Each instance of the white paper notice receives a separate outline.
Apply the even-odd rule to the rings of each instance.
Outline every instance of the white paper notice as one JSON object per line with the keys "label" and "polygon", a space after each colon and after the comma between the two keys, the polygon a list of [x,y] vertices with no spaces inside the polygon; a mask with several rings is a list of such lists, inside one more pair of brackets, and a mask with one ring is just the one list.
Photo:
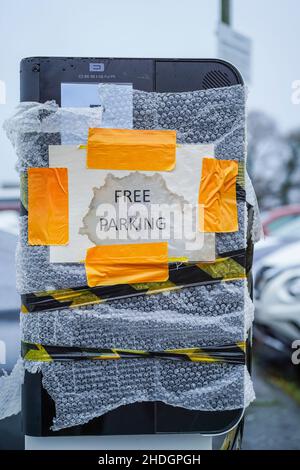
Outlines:
{"label": "white paper notice", "polygon": [[160,240],[168,241],[170,258],[184,258],[190,261],[215,261],[215,235],[211,233],[199,233],[199,221],[198,198],[203,158],[214,158],[214,145],[177,145],[176,158],[176,165],[173,171],[167,172],[100,170],[86,169],[86,150],[73,145],[49,146],[49,167],[63,167],[68,169],[69,197],[69,244],[64,246],[50,246],[50,262],[55,263],[84,261],[87,249],[96,245],[102,245],[128,243],[143,243]]}

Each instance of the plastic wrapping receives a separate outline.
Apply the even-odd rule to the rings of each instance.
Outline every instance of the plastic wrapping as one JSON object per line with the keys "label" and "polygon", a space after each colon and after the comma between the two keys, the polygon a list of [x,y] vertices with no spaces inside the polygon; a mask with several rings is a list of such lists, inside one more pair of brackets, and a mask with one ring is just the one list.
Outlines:
{"label": "plastic wrapping", "polygon": [[[243,86],[183,93],[151,93],[119,88],[101,85],[99,90],[103,105],[103,115],[98,109],[72,110],[60,109],[53,103],[20,105],[17,115],[6,123],[6,130],[16,148],[19,160],[18,169],[23,172],[30,167],[48,167],[48,145],[62,143],[81,144],[86,142],[89,127],[121,127],[120,122],[127,122],[125,127],[130,128],[130,99],[125,106],[121,99],[125,89],[132,99],[133,129],[176,129],[178,143],[207,143],[215,145],[215,158],[222,160],[233,160],[240,163],[237,190],[238,231],[216,234],[216,254],[234,261],[234,253],[245,250],[247,221],[244,173],[245,155],[245,90]],[[245,275],[224,281],[209,275],[205,283],[151,295],[130,296],[88,306],[21,314],[23,340],[28,342],[62,346],[155,350],[216,346],[245,341],[253,316],[253,307],[248,293]],[[40,364],[25,362],[30,371],[42,370],[43,385],[54,400],[56,407],[55,430],[84,423],[121,405],[141,401],[162,401],[171,405],[207,411],[230,410],[247,406],[254,397],[251,381],[244,365],[181,363],[151,359],[132,360],[72,362],[71,361]],[[23,294],[60,289],[75,289],[87,284],[84,265],[50,263],[48,246],[29,246],[27,242],[27,217],[25,208],[21,221],[21,235],[17,250],[17,282],[19,292]],[[213,276],[214,265],[208,267]]]}
{"label": "plastic wrapping", "polygon": [[[92,419],[120,406],[136,402],[151,401],[162,401],[171,405],[184,407],[193,410],[214,411],[229,410],[247,407],[254,397],[252,384],[249,375],[244,366],[225,364],[217,364],[181,363],[169,361],[141,360],[107,361],[65,362],[39,364],[43,375],[43,384],[46,389],[56,404],[56,415],[53,421],[52,429],[56,430],[85,423]],[[27,363],[27,368],[31,370],[32,363]]]}
{"label": "plastic wrapping", "polygon": [[23,383],[24,377],[24,366],[23,362],[20,358],[15,365],[10,375],[4,375],[0,377],[0,419],[4,419],[8,417],[19,413],[21,409],[21,387]]}
{"label": "plastic wrapping", "polygon": [[257,198],[251,181],[249,176],[246,171],[246,178],[245,182],[246,192],[246,201],[253,207],[254,213],[253,222],[251,228],[251,238],[253,243],[257,243],[259,241],[264,238],[264,234],[263,229]]}
{"label": "plastic wrapping", "polygon": [[4,123],[4,128],[15,149],[18,158],[17,165],[17,169],[20,173],[31,167],[48,167],[48,145],[60,145],[62,141],[66,144],[81,144],[87,141],[89,127],[99,127],[102,123],[102,108],[61,108],[54,102],[47,102],[43,104],[32,102],[28,102],[19,104],[16,114]]}
{"label": "plastic wrapping", "polygon": [[[21,294],[44,291],[58,290],[70,288],[78,288],[87,285],[86,272],[83,264],[69,263],[49,263],[49,248],[42,246],[29,246],[27,242],[28,237],[27,232],[27,215],[20,218],[20,235],[16,252],[17,275],[16,279],[18,292]],[[220,277],[240,277],[244,264],[245,254],[237,249],[237,262],[234,269],[231,262],[227,273]],[[179,263],[179,268],[174,267],[174,273],[180,275],[180,271],[184,271],[182,263]],[[183,282],[183,284],[191,285],[195,283],[192,278],[190,282]],[[204,282],[212,279],[206,276],[200,282]],[[227,257],[227,253],[224,251],[222,257]],[[234,244],[230,253],[232,254],[234,250]],[[139,295],[138,290],[133,294]],[[242,213],[246,214],[244,208]]]}
{"label": "plastic wrapping", "polygon": [[[183,143],[215,143],[215,158],[228,159],[243,162],[245,158],[245,89],[241,85],[228,88],[182,93],[150,93],[138,91],[133,91],[133,128],[146,129],[175,129],[177,133],[177,141]],[[6,123],[6,131],[14,144],[18,155],[18,169],[23,170],[29,167],[43,167],[48,165],[48,145],[60,143],[60,130],[69,136],[68,143],[86,142],[89,127],[99,127],[100,114],[94,108],[74,111],[58,107],[52,103],[43,104],[26,104],[20,105],[17,115]],[[79,265],[51,266],[47,261],[49,257],[49,248],[26,247],[26,234],[21,230],[21,237],[24,237],[17,250],[17,258],[24,271],[17,273],[19,293],[41,290],[81,286],[86,284],[84,267]],[[216,255],[246,248],[246,206],[244,201],[238,201],[238,214],[239,228],[237,232],[216,234]],[[115,87],[111,85],[103,88],[111,95]],[[101,126],[106,121],[104,112]],[[26,223],[25,218],[21,223],[23,228]],[[26,283],[33,283],[33,287],[27,286]]]}
{"label": "plastic wrapping", "polygon": [[157,350],[203,346],[210,346],[234,343],[244,339],[253,319],[253,305],[242,280],[195,287],[165,294],[155,294],[146,299],[134,297],[112,301],[108,304],[99,304],[96,311],[93,306],[77,309],[67,309],[21,315],[22,325],[22,339],[28,342],[55,345],[93,347],[134,349]]}
{"label": "plastic wrapping", "polygon": [[[102,83],[98,85],[100,102],[104,111],[103,121],[102,119],[101,127],[119,129],[131,129],[133,126],[133,88],[131,84],[120,84]],[[92,127],[100,127],[98,126],[89,126]]]}

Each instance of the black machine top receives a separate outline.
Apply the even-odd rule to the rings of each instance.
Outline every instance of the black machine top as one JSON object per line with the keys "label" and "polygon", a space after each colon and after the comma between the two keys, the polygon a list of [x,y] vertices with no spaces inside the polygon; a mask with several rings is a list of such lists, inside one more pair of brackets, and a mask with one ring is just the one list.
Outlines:
{"label": "black machine top", "polygon": [[237,69],[230,64],[221,60],[211,59],[153,59],[123,58],[94,58],[35,57],[22,59],[20,67],[21,79],[20,97],[22,101],[31,101],[44,102],[51,99],[61,106],[61,94],[62,84],[71,83],[133,83],[133,88],[145,91],[168,92],[180,92],[204,89],[225,87],[243,83],[243,79]]}

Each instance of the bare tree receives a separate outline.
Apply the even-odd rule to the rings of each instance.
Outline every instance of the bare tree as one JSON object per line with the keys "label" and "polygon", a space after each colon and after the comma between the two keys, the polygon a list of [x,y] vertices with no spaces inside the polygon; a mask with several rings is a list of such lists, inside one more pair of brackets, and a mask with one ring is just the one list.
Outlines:
{"label": "bare tree", "polygon": [[281,135],[274,120],[264,113],[257,111],[249,113],[248,120],[248,170],[253,182],[261,208],[264,209],[270,209],[287,203],[286,191],[288,190],[287,183],[289,176],[288,166],[291,158],[290,140]]}

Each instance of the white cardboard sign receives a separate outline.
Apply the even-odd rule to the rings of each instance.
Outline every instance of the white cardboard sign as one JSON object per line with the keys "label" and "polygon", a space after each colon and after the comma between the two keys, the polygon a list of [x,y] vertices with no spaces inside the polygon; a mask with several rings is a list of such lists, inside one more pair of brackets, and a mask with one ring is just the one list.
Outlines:
{"label": "white cardboard sign", "polygon": [[[169,258],[185,258],[191,261],[215,261],[215,235],[211,233],[199,233],[199,222],[198,199],[203,157],[214,158],[214,145],[191,144],[177,146],[176,157],[176,165],[173,171],[165,172],[105,170],[86,169],[86,150],[75,146],[64,145],[58,146],[49,146],[49,167],[63,167],[68,169],[69,199],[69,242],[66,246],[50,246],[50,263],[75,263],[84,261],[87,249],[99,244],[142,243],[154,241],[169,241]],[[117,211],[115,216],[105,210],[108,206],[116,209],[120,202],[124,203],[121,213]],[[141,205],[150,211],[146,214],[141,210],[134,212]],[[169,207],[175,210],[173,216],[169,217]],[[189,228],[185,227],[189,221]]]}

